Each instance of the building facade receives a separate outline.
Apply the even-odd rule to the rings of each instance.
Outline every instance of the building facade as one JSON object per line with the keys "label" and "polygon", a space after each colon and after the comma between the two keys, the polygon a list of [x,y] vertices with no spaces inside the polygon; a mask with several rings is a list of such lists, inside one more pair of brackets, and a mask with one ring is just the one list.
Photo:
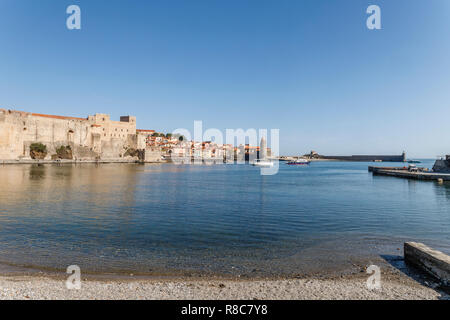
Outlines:
{"label": "building facade", "polygon": [[120,121],[114,121],[106,114],[97,114],[84,118],[68,117],[33,113],[10,110],[0,109],[0,160],[24,160],[31,159],[30,150],[31,145],[37,143],[45,145],[47,152],[44,160],[50,160],[52,156],[56,154],[57,149],[63,146],[72,149],[73,160],[120,159],[124,157],[130,149],[145,149],[145,138],[136,132],[136,118],[129,116],[121,117]]}
{"label": "building facade", "polygon": [[[170,134],[157,133],[153,130],[146,130],[136,129],[136,116],[122,116],[119,121],[111,120],[108,114],[99,113],[82,118],[40,114],[11,110],[0,109],[0,161],[25,161],[34,159],[49,160],[68,159],[78,161],[129,161],[138,160],[146,162],[158,162],[164,159],[170,161],[174,158],[183,162],[189,162],[193,159],[211,160],[220,162],[249,161],[257,158],[260,148],[248,145],[236,147],[230,144],[217,144],[211,141],[187,141],[182,137]],[[34,150],[39,147],[39,154]]]}

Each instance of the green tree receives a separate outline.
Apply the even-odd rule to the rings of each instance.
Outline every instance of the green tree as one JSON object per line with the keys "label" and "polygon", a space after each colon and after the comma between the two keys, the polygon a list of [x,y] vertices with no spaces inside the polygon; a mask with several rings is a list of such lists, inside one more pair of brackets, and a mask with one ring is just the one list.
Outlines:
{"label": "green tree", "polygon": [[41,143],[32,143],[30,146],[30,151],[38,152],[42,153],[46,153],[47,151],[47,146]]}

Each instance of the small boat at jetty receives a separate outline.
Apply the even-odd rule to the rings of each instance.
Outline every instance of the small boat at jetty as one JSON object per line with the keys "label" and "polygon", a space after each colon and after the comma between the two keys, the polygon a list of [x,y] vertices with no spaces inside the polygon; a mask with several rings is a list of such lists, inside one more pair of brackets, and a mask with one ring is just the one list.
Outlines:
{"label": "small boat at jetty", "polygon": [[296,160],[295,160],[287,162],[287,165],[306,165],[310,164],[310,161],[309,161],[305,159],[298,159]]}
{"label": "small boat at jetty", "polygon": [[273,167],[274,164],[271,161],[262,159],[256,159],[252,164],[253,166],[266,167]]}

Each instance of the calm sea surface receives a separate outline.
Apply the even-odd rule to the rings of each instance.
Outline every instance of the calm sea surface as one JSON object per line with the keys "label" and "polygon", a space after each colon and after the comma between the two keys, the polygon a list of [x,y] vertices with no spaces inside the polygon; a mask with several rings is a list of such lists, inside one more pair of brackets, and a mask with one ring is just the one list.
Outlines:
{"label": "calm sea surface", "polygon": [[[420,241],[450,254],[450,185],[377,176],[373,177],[367,170],[369,163],[317,162],[305,167],[291,166],[281,163],[279,174],[272,176],[260,176],[258,168],[247,165],[208,165],[196,166],[115,164],[105,165],[0,165],[0,263],[63,271],[68,265],[77,264],[86,272],[119,272],[153,274],[170,273],[203,273],[255,275],[296,274],[319,271],[344,269],[363,261],[374,261],[384,257],[401,255],[404,240]],[[432,160],[422,163],[428,167],[433,165]]]}

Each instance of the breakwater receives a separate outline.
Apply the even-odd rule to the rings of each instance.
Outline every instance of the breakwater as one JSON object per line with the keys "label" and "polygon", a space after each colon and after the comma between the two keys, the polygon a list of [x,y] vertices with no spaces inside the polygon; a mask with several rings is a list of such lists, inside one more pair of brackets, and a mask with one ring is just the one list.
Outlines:
{"label": "breakwater", "polygon": [[343,161],[366,162],[374,162],[378,161],[383,162],[406,162],[406,154],[404,153],[401,155],[362,155],[340,156],[321,156],[322,159],[335,160]]}
{"label": "breakwater", "polygon": [[389,168],[373,167],[369,167],[369,171],[376,175],[380,175],[411,179],[422,180],[450,181],[450,174],[430,172],[431,171],[411,171],[406,168]]}
{"label": "breakwater", "polygon": [[437,160],[434,165],[432,171],[427,168],[419,168],[414,165],[407,167],[379,167],[369,166],[367,170],[375,175],[382,175],[389,176],[412,179],[421,180],[434,180],[442,182],[445,181],[450,181],[450,156],[447,156],[445,160],[443,159]]}
{"label": "breakwater", "polygon": [[339,156],[332,156],[334,155],[328,156],[322,155],[315,151],[312,151],[308,154],[306,154],[302,157],[312,160],[318,160],[339,161],[362,162],[406,162],[407,160],[405,151],[400,155],[361,155]]}

